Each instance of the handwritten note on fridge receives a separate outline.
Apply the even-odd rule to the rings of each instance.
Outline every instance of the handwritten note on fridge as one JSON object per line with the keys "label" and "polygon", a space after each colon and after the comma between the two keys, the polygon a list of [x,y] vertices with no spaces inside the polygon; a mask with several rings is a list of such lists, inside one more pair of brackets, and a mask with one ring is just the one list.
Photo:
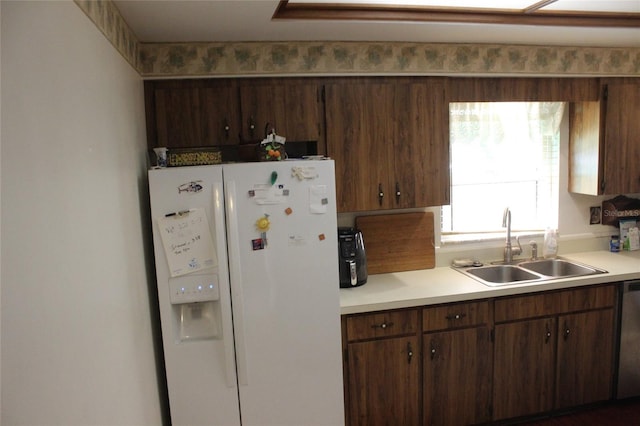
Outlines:
{"label": "handwritten note on fridge", "polygon": [[199,270],[213,267],[217,265],[217,260],[214,246],[206,214],[204,208],[197,208],[182,212],[168,215],[158,219],[158,224],[168,262],[170,273],[172,277],[188,274]]}

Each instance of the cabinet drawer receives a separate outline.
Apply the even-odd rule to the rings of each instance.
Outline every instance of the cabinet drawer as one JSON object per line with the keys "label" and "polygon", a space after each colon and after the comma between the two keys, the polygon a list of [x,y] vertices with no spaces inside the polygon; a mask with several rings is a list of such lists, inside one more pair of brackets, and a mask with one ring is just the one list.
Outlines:
{"label": "cabinet drawer", "polygon": [[487,301],[479,301],[481,302],[459,303],[450,304],[434,307],[424,308],[422,312],[423,332],[478,325],[488,323],[489,319],[489,305]]}
{"label": "cabinet drawer", "polygon": [[616,288],[614,284],[597,286],[552,292],[548,292],[523,296],[506,297],[495,300],[495,322],[502,322],[549,315],[608,307],[612,307],[615,302]]}
{"label": "cabinet drawer", "polygon": [[348,341],[395,336],[416,333],[418,329],[417,310],[413,309],[412,310],[392,311],[387,311],[370,314],[359,315],[355,315],[347,317],[346,322],[347,337]]}

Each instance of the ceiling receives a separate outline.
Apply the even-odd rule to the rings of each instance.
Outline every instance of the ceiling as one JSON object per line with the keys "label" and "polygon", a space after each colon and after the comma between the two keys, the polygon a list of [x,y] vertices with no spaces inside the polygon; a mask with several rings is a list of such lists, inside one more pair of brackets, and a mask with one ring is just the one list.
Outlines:
{"label": "ceiling", "polygon": [[[516,25],[487,23],[404,21],[373,21],[326,19],[272,19],[280,0],[113,0],[123,17],[141,42],[230,42],[253,41],[368,41],[497,44],[515,44],[606,47],[640,47],[640,27],[608,27]],[[602,3],[620,4],[635,13],[640,13],[640,0],[627,0],[610,2],[584,1],[580,4]]]}

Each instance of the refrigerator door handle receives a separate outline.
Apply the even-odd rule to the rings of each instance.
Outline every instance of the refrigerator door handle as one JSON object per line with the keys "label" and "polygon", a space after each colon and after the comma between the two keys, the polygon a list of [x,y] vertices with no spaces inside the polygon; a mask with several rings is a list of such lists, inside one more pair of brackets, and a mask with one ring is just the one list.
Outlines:
{"label": "refrigerator door handle", "polygon": [[233,321],[235,335],[238,384],[248,386],[248,371],[246,355],[245,326],[244,328],[244,306],[242,290],[242,274],[240,262],[239,232],[237,214],[237,205],[236,186],[234,181],[226,181],[225,188],[228,233],[227,234],[227,239],[229,258],[230,282],[232,298]]}
{"label": "refrigerator door handle", "polygon": [[[234,357],[235,357],[231,305],[227,289],[227,296],[220,298],[225,301],[221,305],[223,321],[222,326],[225,371],[227,386],[231,388],[236,386],[236,375]],[[221,182],[214,182],[213,187],[213,214],[215,219],[216,235],[225,235],[226,231],[224,228],[224,190]],[[215,247],[219,252],[226,247]]]}

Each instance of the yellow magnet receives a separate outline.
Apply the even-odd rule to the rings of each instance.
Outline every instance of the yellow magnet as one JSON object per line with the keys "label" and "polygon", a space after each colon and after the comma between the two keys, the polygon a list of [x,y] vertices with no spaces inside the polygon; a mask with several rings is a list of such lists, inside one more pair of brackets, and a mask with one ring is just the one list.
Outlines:
{"label": "yellow magnet", "polygon": [[259,218],[256,222],[256,226],[260,232],[265,232],[269,230],[270,226],[270,222],[266,213],[263,217]]}

